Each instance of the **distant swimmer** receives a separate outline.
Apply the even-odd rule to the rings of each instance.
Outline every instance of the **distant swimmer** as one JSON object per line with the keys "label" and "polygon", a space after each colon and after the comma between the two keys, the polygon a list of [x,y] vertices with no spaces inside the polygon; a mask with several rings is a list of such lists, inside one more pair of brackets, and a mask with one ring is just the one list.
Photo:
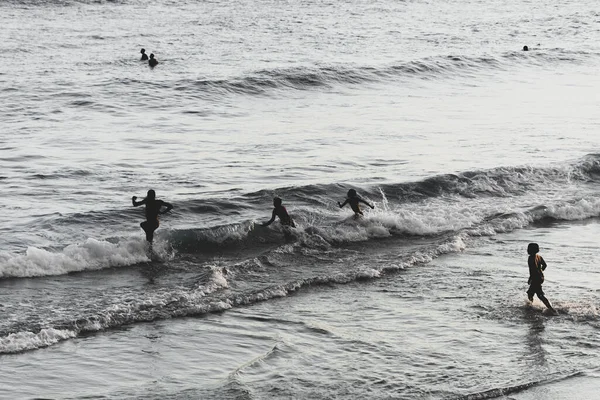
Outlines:
{"label": "distant swimmer", "polygon": [[528,283],[530,286],[527,292],[529,301],[533,301],[533,295],[536,294],[541,301],[545,304],[548,309],[555,313],[556,313],[549,301],[545,296],[542,288],[542,284],[544,281],[544,276],[543,271],[546,269],[547,265],[543,258],[538,254],[539,250],[539,245],[536,243],[530,243],[528,246],[527,251],[529,255],[528,262],[530,277],[529,275]]}
{"label": "distant swimmer", "polygon": [[150,54],[149,65],[151,67],[155,67],[158,63],[158,61],[153,57],[155,57],[153,53]]}
{"label": "distant swimmer", "polygon": [[142,54],[141,57],[141,61],[144,61],[148,60],[148,57],[146,53],[145,54],[145,50],[143,47],[140,52]]}
{"label": "distant swimmer", "polygon": [[295,223],[289,215],[286,209],[282,204],[282,199],[276,196],[273,200],[274,210],[273,208],[272,216],[270,220],[261,224],[263,226],[268,226],[273,223],[276,217],[278,217],[282,226],[295,227]]}
{"label": "distant swimmer", "polygon": [[[147,197],[144,200],[138,201],[136,196],[132,196],[132,203],[134,207],[144,204],[146,205],[145,212],[146,220],[140,224],[141,228],[146,232],[146,240],[151,243],[153,239],[154,232],[159,226],[158,214],[164,214],[174,208],[170,203],[155,199],[156,195],[154,190],[150,189],[147,193]],[[165,211],[161,212],[161,207],[166,207]]]}
{"label": "distant swimmer", "polygon": [[529,49],[527,45],[523,46],[523,51],[529,51]]}
{"label": "distant swimmer", "polygon": [[368,206],[372,209],[374,209],[374,206],[370,204],[366,201],[360,197],[354,189],[350,189],[347,194],[346,200],[342,203],[338,202],[338,207],[343,208],[347,204],[349,204],[355,214],[354,218],[358,218],[358,217],[363,215],[359,205],[361,202]]}

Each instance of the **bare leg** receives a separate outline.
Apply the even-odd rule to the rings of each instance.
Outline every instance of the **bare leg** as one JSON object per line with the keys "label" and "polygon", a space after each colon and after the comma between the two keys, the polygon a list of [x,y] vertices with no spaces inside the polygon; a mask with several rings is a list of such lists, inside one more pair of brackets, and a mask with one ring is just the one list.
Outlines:
{"label": "bare leg", "polygon": [[538,298],[545,304],[548,309],[554,312],[556,312],[555,311],[548,299],[543,295],[540,296],[538,293]]}
{"label": "bare leg", "polygon": [[140,224],[141,228],[145,231],[146,235],[146,240],[151,243],[152,243],[153,239],[154,230],[157,228],[148,223],[148,221],[145,221]]}
{"label": "bare leg", "polygon": [[533,296],[535,293],[535,288],[534,290],[533,285],[531,285],[527,292],[527,295],[530,302],[533,302]]}

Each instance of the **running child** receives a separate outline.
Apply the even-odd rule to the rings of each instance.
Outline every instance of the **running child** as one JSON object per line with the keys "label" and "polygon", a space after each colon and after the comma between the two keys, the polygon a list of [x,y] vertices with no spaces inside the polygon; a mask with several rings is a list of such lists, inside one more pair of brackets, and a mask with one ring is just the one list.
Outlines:
{"label": "running child", "polygon": [[347,194],[346,200],[342,203],[338,202],[338,207],[343,208],[346,204],[350,204],[351,209],[354,211],[355,215],[354,217],[355,219],[363,215],[363,214],[360,208],[359,203],[363,203],[368,206],[372,209],[374,209],[374,206],[370,204],[357,194],[356,190],[350,189]]}
{"label": "running child", "polygon": [[[154,232],[159,226],[158,214],[163,214],[174,208],[170,203],[155,199],[156,195],[154,190],[150,189],[147,193],[147,197],[141,201],[137,201],[137,196],[132,196],[132,203],[134,207],[144,204],[146,205],[145,212],[146,220],[140,224],[141,228],[146,232],[146,240],[152,244]],[[166,210],[161,212],[161,207],[166,207]]]}
{"label": "running child", "polygon": [[538,254],[539,250],[539,245],[536,243],[530,243],[528,246],[527,251],[529,255],[528,262],[530,276],[528,280],[529,288],[527,291],[529,301],[533,301],[533,295],[536,294],[541,301],[545,304],[548,309],[555,313],[556,313],[548,299],[546,298],[542,289],[542,284],[544,281],[544,276],[543,271],[546,269],[547,265],[543,258]]}

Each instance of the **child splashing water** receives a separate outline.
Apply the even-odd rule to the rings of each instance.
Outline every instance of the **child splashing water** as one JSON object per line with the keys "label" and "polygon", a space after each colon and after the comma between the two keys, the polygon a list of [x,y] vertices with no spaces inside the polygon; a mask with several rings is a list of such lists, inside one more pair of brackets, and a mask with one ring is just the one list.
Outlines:
{"label": "child splashing water", "polygon": [[295,224],[293,220],[288,213],[286,209],[282,204],[282,199],[276,196],[273,200],[273,204],[274,208],[272,212],[272,216],[270,220],[260,225],[265,227],[268,226],[275,221],[276,217],[278,217],[283,228],[283,230],[286,241],[289,241],[293,239],[293,236],[290,228],[295,228]]}
{"label": "child splashing water", "polygon": [[363,202],[362,203],[368,206],[372,209],[374,209],[374,206],[370,204],[366,201],[360,197],[354,189],[350,189],[347,194],[346,200],[342,203],[338,202],[338,207],[343,208],[346,204],[350,204],[351,209],[355,212],[354,218],[356,219],[363,215],[363,214],[360,208],[359,203]]}

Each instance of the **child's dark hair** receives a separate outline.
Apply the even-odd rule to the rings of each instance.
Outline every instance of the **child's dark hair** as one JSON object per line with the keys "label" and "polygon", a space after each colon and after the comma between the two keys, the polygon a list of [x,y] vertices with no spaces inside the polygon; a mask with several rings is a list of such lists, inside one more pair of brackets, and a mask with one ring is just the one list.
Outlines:
{"label": "child's dark hair", "polygon": [[536,243],[530,243],[527,248],[527,251],[529,255],[534,255],[539,252],[539,245]]}
{"label": "child's dark hair", "polygon": [[273,202],[275,206],[281,206],[282,204],[282,199],[278,197],[274,197]]}

